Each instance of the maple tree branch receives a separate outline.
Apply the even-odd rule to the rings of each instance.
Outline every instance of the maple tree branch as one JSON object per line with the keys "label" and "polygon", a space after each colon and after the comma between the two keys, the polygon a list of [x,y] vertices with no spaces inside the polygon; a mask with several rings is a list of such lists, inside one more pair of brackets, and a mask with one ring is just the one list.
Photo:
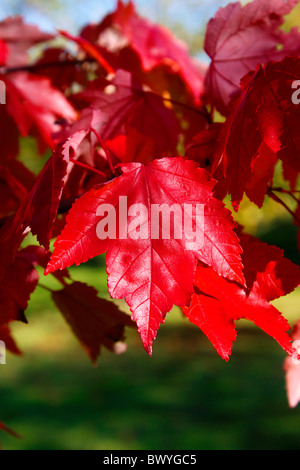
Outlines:
{"label": "maple tree branch", "polygon": [[268,189],[272,190],[270,191],[278,192],[282,193],[287,194],[298,204],[300,204],[300,200],[296,197],[294,193],[300,193],[300,190],[286,190],[280,187],[269,187]]}
{"label": "maple tree branch", "polygon": [[74,36],[66,31],[62,30],[58,30],[59,33],[67,39],[72,41],[76,43],[79,47],[81,49],[87,53],[91,56],[106,70],[108,74],[115,74],[115,70],[114,69],[101,54],[95,46],[83,37],[78,37]]}
{"label": "maple tree branch", "polygon": [[12,67],[4,67],[0,68],[1,72],[1,73],[6,74],[25,71],[33,72],[40,69],[51,67],[56,67],[74,65],[72,66],[78,65],[82,65],[86,63],[96,63],[96,59],[87,58],[85,59],[79,59],[60,61],[55,61],[44,63],[27,64],[27,65]]}
{"label": "maple tree branch", "polygon": [[[28,64],[23,66],[11,67],[4,67],[0,68],[0,72],[4,74],[8,74],[12,73],[25,71],[34,72],[44,68],[53,67],[71,66],[82,65],[86,63],[99,63],[96,59],[92,58],[86,58],[84,59],[77,59],[61,61],[54,61],[46,63],[42,63]],[[157,93],[152,90],[152,92],[155,96],[163,101],[166,101],[178,106],[182,107],[188,110],[198,114],[205,118],[208,124],[212,124],[212,118],[204,106],[202,110],[172,98],[168,98],[164,97]],[[110,81],[107,77],[103,77],[108,81]]]}
{"label": "maple tree branch", "polygon": [[268,187],[268,189],[272,191],[285,193],[288,194],[296,193],[300,193],[300,190],[287,190],[280,187]]}
{"label": "maple tree branch", "polygon": [[94,172],[100,175],[106,179],[107,179],[107,175],[99,170],[87,164],[80,162],[75,159],[71,157],[69,157],[70,161],[74,164],[86,169]]}
{"label": "maple tree branch", "polygon": [[14,437],[18,439],[22,439],[22,436],[16,432],[12,429],[5,425],[5,423],[1,422],[0,423],[0,429],[6,432]]}
{"label": "maple tree branch", "polygon": [[297,200],[297,198],[292,192],[290,193],[289,194],[295,202],[297,202],[298,205],[300,202],[298,198]]}
{"label": "maple tree branch", "polygon": [[171,103],[185,108],[200,115],[205,118],[208,124],[212,124],[212,120],[210,115],[204,106],[202,110],[194,107],[185,103],[183,103],[172,98],[167,98],[160,95],[158,93],[152,92],[153,93],[159,98],[163,101],[166,101]]}
{"label": "maple tree branch", "polygon": [[270,188],[268,188],[267,193],[273,200],[277,202],[285,208],[292,216],[297,223],[299,226],[300,224],[300,220],[298,216],[290,209],[286,203],[275,194],[274,193]]}

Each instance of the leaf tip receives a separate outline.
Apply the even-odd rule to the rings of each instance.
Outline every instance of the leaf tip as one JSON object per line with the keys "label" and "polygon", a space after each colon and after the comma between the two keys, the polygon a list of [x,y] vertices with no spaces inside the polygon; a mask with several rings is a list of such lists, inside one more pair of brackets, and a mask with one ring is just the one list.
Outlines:
{"label": "leaf tip", "polygon": [[153,353],[152,344],[143,344],[144,348],[146,352],[149,356],[150,357],[152,357]]}

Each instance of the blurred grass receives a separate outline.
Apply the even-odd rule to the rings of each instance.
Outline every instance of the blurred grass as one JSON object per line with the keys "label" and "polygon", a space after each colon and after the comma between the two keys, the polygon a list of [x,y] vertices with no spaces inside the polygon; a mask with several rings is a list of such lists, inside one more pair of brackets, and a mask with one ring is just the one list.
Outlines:
{"label": "blurred grass", "polygon": [[[203,334],[194,326],[190,324],[176,310],[168,314],[166,324],[162,326],[155,341],[153,358],[149,358],[143,349],[137,331],[128,331],[128,351],[117,357],[103,350],[97,367],[93,367],[61,316],[54,308],[48,292],[38,287],[32,297],[27,313],[29,324],[13,324],[14,335],[24,353],[23,358],[8,354],[7,364],[1,367],[1,419],[23,436],[18,440],[4,433],[0,433],[0,441],[4,449],[103,449],[107,450],[126,449],[175,449],[300,449],[300,407],[290,411],[287,404],[282,366],[285,355],[278,344],[256,328],[245,328],[245,323],[241,323],[231,359],[228,363],[222,361]],[[96,286],[102,295],[106,295],[106,277],[102,257],[77,268],[71,268],[72,277]],[[287,297],[292,305],[299,304],[299,292]],[[41,281],[57,288],[49,276]]]}

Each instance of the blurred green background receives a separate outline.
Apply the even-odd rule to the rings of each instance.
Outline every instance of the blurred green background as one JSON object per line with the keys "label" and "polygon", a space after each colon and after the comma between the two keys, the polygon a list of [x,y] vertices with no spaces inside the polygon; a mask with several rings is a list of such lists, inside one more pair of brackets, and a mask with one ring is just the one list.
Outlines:
{"label": "blurred green background", "polygon": [[[217,354],[204,335],[194,326],[189,324],[176,309],[168,315],[166,324],[162,326],[155,341],[153,357],[149,358],[143,349],[136,331],[128,331],[128,350],[122,355],[116,356],[104,350],[99,359],[97,368],[93,366],[59,313],[55,310],[48,292],[38,287],[32,297],[27,315],[30,324],[14,324],[14,335],[25,354],[21,357],[8,354],[6,366],[1,366],[1,419],[23,436],[19,440],[1,432],[0,439],[4,449],[103,449],[107,450],[124,449],[166,450],[223,449],[300,449],[300,408],[289,409],[286,399],[283,366],[285,354],[277,343],[255,327],[248,327],[246,322],[240,324],[231,359],[227,364]],[[70,270],[73,277],[98,287],[101,295],[106,295],[106,277],[102,260]],[[299,291],[286,298],[281,307],[291,315],[296,315],[299,304]]]}
{"label": "blurred green background", "polygon": [[[220,358],[204,335],[175,309],[167,317],[166,324],[161,327],[154,345],[153,357],[149,358],[143,349],[138,334],[134,331],[127,331],[128,350],[118,357],[104,350],[94,368],[62,317],[56,310],[48,292],[37,286],[26,313],[29,324],[13,324],[12,330],[18,344],[24,353],[22,358],[8,353],[6,366],[0,366],[1,419],[23,437],[19,440],[0,431],[0,441],[3,449],[144,449],[148,450],[239,449],[300,449],[300,407],[289,409],[286,396],[283,367],[285,354],[274,340],[244,320],[237,323],[238,335],[230,361],[226,363]],[[233,215],[249,232],[283,248],[287,257],[296,262],[300,261],[296,240],[297,230],[287,212],[273,201],[267,200],[261,212],[246,199],[241,203],[240,213]],[[209,18],[224,1],[205,2],[189,0],[185,5],[187,16],[183,23],[168,14],[175,2],[136,2],[143,12],[152,5],[151,15],[169,26],[190,43],[195,55],[199,52],[202,42],[196,37],[197,31],[192,19],[197,5]],[[44,3],[37,0],[19,1],[1,1],[0,12],[2,16],[11,13],[22,13],[30,19],[40,22],[42,17],[57,21],[67,9],[70,2],[58,0]],[[104,256],[76,268],[71,268],[71,277],[97,287],[100,295],[107,296]],[[292,326],[300,316],[300,289],[274,303],[283,313]],[[71,29],[80,26],[79,21],[90,21],[91,8],[96,8],[96,1],[88,0],[83,4],[88,14],[84,16],[79,2],[75,1],[67,16]],[[36,152],[28,142],[22,146],[21,159],[34,169]],[[49,276],[43,280],[41,272],[41,284],[55,288],[61,287]],[[105,4],[105,8],[112,9],[115,2],[97,2],[99,8]],[[203,38],[203,24],[207,19],[203,13],[199,27]],[[290,25],[297,24],[299,13],[289,19]],[[276,178],[282,184],[281,171],[278,166]],[[290,204],[288,196],[280,195]]]}

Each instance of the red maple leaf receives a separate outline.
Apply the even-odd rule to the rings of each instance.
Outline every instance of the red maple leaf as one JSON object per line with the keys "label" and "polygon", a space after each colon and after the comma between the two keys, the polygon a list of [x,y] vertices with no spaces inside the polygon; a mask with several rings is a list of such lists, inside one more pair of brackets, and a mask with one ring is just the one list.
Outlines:
{"label": "red maple leaf", "polygon": [[[146,165],[135,163],[121,165],[123,175],[104,185],[96,186],[76,201],[67,218],[67,225],[55,243],[55,249],[45,273],[83,262],[106,251],[109,291],[113,298],[125,298],[130,307],[140,332],[145,349],[151,354],[151,347],[160,323],[164,322],[165,315],[175,305],[185,305],[191,295],[196,264],[196,258],[203,260],[220,274],[243,284],[244,282],[240,260],[240,250],[237,238],[233,231],[234,224],[228,210],[224,209],[224,204],[212,196],[212,189],[215,183],[205,170],[198,168],[194,162],[179,157],[156,160]],[[132,226],[121,223],[124,234],[117,239],[98,239],[96,232],[98,223],[102,218],[97,215],[97,209],[100,204],[112,204],[116,209],[117,221],[124,211],[119,202],[119,196],[127,196],[127,208],[141,203],[147,210],[147,214],[151,213],[151,205],[156,204],[168,206],[199,203],[204,205],[204,247],[195,251],[188,249],[187,240],[183,238],[153,239],[149,236],[151,221],[144,213],[138,225],[145,231],[146,236],[136,239],[131,236]],[[203,234],[203,227],[200,223],[196,229]],[[174,222],[172,218],[170,234],[174,232]]]}
{"label": "red maple leaf", "polygon": [[53,87],[49,78],[34,75],[27,72],[16,72],[8,75],[0,75],[1,80],[5,83],[6,89],[6,106],[0,106],[0,127],[2,139],[2,144],[1,161],[15,159],[19,152],[19,133],[23,137],[31,135],[37,138],[40,153],[43,153],[48,147],[53,148],[54,146],[52,136],[53,132],[58,132],[61,128],[61,124],[57,121],[61,118],[70,121],[74,121],[77,117],[75,110],[66,98],[63,93]]}
{"label": "red maple leaf", "polygon": [[[120,2],[116,11],[106,16],[101,23],[87,25],[80,33],[81,37],[93,44],[116,70],[127,70],[142,85],[145,90],[151,90],[160,96],[168,106],[184,124],[180,131],[189,141],[194,134],[206,127],[210,119],[208,111],[203,106],[199,99],[203,89],[204,78],[207,67],[205,63],[198,63],[188,56],[185,46],[173,38],[171,33],[165,28],[161,28],[138,16],[133,7],[133,3],[125,5]],[[133,27],[133,35],[141,35],[145,33],[145,41],[149,33],[150,48],[145,43],[140,51],[131,40],[131,34],[126,26],[126,22],[122,12],[128,12],[129,16],[134,13],[134,17],[138,18],[139,28],[139,34]],[[149,69],[145,67],[142,57],[150,57],[153,52],[152,60],[155,65]],[[156,40],[160,46],[151,48],[152,38],[157,28],[158,32]],[[124,26],[118,25],[119,20]],[[159,56],[154,55],[159,52]],[[100,76],[104,75],[100,71]]]}
{"label": "red maple leaf", "polygon": [[0,180],[0,217],[8,216],[15,212],[19,208],[20,204],[24,201],[28,193],[26,188],[13,174],[9,167],[0,165],[0,173],[1,171]]}
{"label": "red maple leaf", "polygon": [[[53,274],[63,287],[52,294],[54,301],[94,363],[103,347],[122,353],[125,327],[133,324],[131,318],[118,310],[114,303],[98,298],[95,288],[71,280],[66,268],[106,252],[109,293],[113,299],[126,299],[146,350],[151,355],[158,328],[174,305],[182,307],[188,318],[202,329],[222,357],[228,361],[236,335],[235,322],[241,318],[249,319],[271,336],[295,359],[299,359],[287,333],[289,325],[271,302],[293,290],[300,282],[299,268],[283,256],[280,249],[238,232],[230,212],[221,201],[228,192],[236,210],[245,194],[258,206],[262,206],[266,194],[281,203],[300,225],[300,204],[296,195],[300,164],[299,103],[300,99],[300,34],[296,28],[287,33],[281,28],[284,18],[298,1],[294,0],[255,0],[243,7],[238,2],[221,9],[209,23],[204,47],[212,60],[208,70],[188,55],[187,47],[168,30],[140,16],[132,3],[119,0],[115,10],[101,22],[84,28],[79,37],[63,32],[64,36],[79,46],[77,52],[61,46],[44,49],[39,60],[29,63],[29,48],[52,38],[34,26],[26,25],[19,16],[0,22],[0,78],[6,87],[6,106],[0,105],[1,160],[0,165],[0,338],[16,355],[20,352],[10,333],[10,323],[15,320],[26,322],[25,310],[38,279],[37,264]],[[36,140],[39,154],[52,149],[52,154],[38,175],[25,167],[24,160],[32,168],[43,163],[37,160],[28,161],[27,135]],[[299,371],[287,358],[286,367],[289,403],[293,406],[299,401]],[[284,179],[290,183],[292,191],[272,186],[277,160],[281,160]],[[41,246],[22,248],[22,242],[30,231]],[[295,212],[276,195],[277,191],[287,193],[297,207]],[[227,117],[222,124],[215,118],[215,108]],[[51,240],[58,235],[53,254],[48,251]],[[186,224],[190,227],[189,238],[181,231]],[[298,338],[297,326],[291,339]],[[0,428],[8,430],[1,422]]]}
{"label": "red maple leaf", "polygon": [[[74,163],[81,155],[78,150],[87,136],[91,131],[91,126],[96,126],[101,119],[102,113],[91,110],[87,113],[83,113],[82,118],[59,135],[62,142],[57,144],[56,149],[41,171],[30,191],[16,212],[3,226],[0,231],[1,246],[0,251],[1,266],[0,272],[3,277],[6,266],[12,262],[21,242],[29,228],[33,234],[37,236],[39,243],[48,249],[54,225],[64,189],[74,167]],[[78,186],[76,186],[76,191],[72,193],[72,202],[78,195]],[[90,145],[86,152],[90,155]],[[104,172],[101,181],[106,178]],[[94,145],[96,139],[94,135]],[[59,141],[58,135],[56,138]]]}
{"label": "red maple leaf", "polygon": [[215,122],[209,127],[196,134],[186,147],[185,155],[190,158],[198,162],[201,167],[206,169],[210,172],[212,172],[213,165],[215,162],[215,160],[218,156],[221,137],[222,129],[223,131],[224,124],[219,122]]}
{"label": "red maple leaf", "polygon": [[275,166],[277,162],[277,156],[275,152],[271,150],[269,146],[263,142],[260,148],[259,153],[252,163],[252,173],[249,179],[246,184],[245,192],[249,199],[253,202],[260,208],[262,207],[268,188],[269,184],[272,184]]}
{"label": "red maple leaf", "polygon": [[60,311],[78,339],[94,363],[100,353],[101,345],[116,353],[120,353],[126,350],[126,344],[123,342],[125,337],[124,334],[125,326],[135,326],[129,316],[118,309],[114,303],[98,297],[96,289],[81,282],[74,282],[66,286],[61,290],[52,292],[52,297],[57,307]]}
{"label": "red maple leaf", "polygon": [[270,246],[251,236],[244,235],[240,237],[242,247],[244,251],[242,257],[247,288],[238,285],[217,275],[212,269],[202,264],[198,265],[195,282],[195,293],[192,297],[190,304],[184,308],[185,315],[204,332],[222,358],[228,360],[231,353],[232,344],[236,337],[235,321],[244,318],[254,322],[258,326],[277,341],[289,354],[294,354],[295,351],[291,344],[291,339],[286,332],[289,328],[289,324],[277,309],[269,302],[294,290],[300,283],[300,272],[299,267],[283,257],[283,251],[275,246]]}
{"label": "red maple leaf", "polygon": [[51,82],[53,86],[64,92],[69,90],[73,83],[86,85],[88,81],[87,76],[87,72],[82,68],[78,67],[78,62],[79,60],[74,53],[62,47],[48,47],[43,50],[39,59],[35,63],[33,68],[35,73],[41,75],[46,76],[51,79]]}
{"label": "red maple leaf", "polygon": [[76,113],[73,107],[62,93],[57,89],[53,87],[49,78],[41,76],[37,76],[26,72],[17,72],[8,76],[4,76],[0,77],[5,81],[7,88],[7,111],[12,117],[17,125],[22,137],[31,134],[35,135],[39,138],[40,148],[43,152],[47,146],[53,148],[52,134],[62,127],[55,122],[61,117],[69,121],[74,121],[77,117]]}
{"label": "red maple leaf", "polygon": [[287,178],[292,180],[292,184],[296,184],[296,176],[300,170],[299,160],[297,156],[300,150],[300,141],[298,129],[298,125],[300,114],[299,106],[295,105],[292,100],[293,90],[292,86],[293,82],[300,78],[300,59],[296,57],[288,57],[279,62],[270,62],[265,66],[258,66],[256,72],[252,72],[242,79],[241,95],[233,102],[231,112],[227,118],[223,134],[223,149],[219,150],[221,156],[219,163],[224,172],[228,191],[231,196],[233,207],[237,209],[245,191],[250,198],[261,207],[268,185],[272,179],[275,164],[278,158],[282,160],[284,169],[288,169]]}
{"label": "red maple leaf", "polygon": [[65,157],[61,154],[54,153],[42,170],[33,187],[13,217],[7,220],[0,231],[1,246],[0,250],[1,268],[1,276],[5,272],[5,268],[12,262],[19,246],[26,233],[26,230],[30,227],[33,234],[37,235],[38,241],[48,249],[53,226],[56,216],[67,172],[68,160],[68,155]]}
{"label": "red maple leaf", "polygon": [[37,260],[35,251],[37,247],[30,247],[30,246],[19,251],[16,256],[13,264],[9,265],[5,271],[5,275],[1,282],[0,293],[0,325],[7,325],[9,322],[17,320],[26,321],[24,313],[27,307],[30,295],[34,290],[38,281],[39,276],[35,268]]}
{"label": "red maple leaf", "polygon": [[[173,36],[173,34],[166,28],[151,22],[149,19],[141,17],[136,11],[133,2],[130,1],[126,4],[118,0],[117,8],[112,14],[107,16],[100,25],[83,30],[82,36],[87,36],[95,41],[96,45],[101,46],[109,51],[114,52],[131,49],[136,53],[143,69],[146,71],[150,71],[162,65],[166,66],[171,74],[180,76],[193,96],[195,101],[199,102],[203,89],[204,82],[203,69],[199,62],[190,56],[186,44]],[[130,54],[132,60],[134,64],[134,58]]]}
{"label": "red maple leaf", "polygon": [[21,16],[15,16],[13,17],[9,17],[0,22],[0,37],[6,46],[6,55],[5,59],[6,65],[10,67],[23,66],[28,62],[28,49],[33,45],[53,39],[53,35],[40,31],[37,25],[25,24]]}
{"label": "red maple leaf", "polygon": [[240,93],[240,79],[250,71],[256,68],[257,64],[264,64],[272,60],[280,60],[288,55],[298,55],[300,48],[300,36],[297,29],[293,30],[288,34],[279,29],[283,22],[283,15],[288,14],[293,7],[297,4],[299,0],[255,0],[242,7],[241,2],[231,3],[224,8],[220,8],[213,19],[209,21],[206,33],[204,49],[212,60],[206,79],[206,87],[209,101],[216,106],[219,111],[225,115],[228,113],[228,106],[233,98]]}
{"label": "red maple leaf", "polygon": [[86,101],[94,109],[99,109],[107,115],[106,122],[101,130],[101,137],[104,141],[113,139],[121,135],[129,135],[133,130],[142,136],[153,148],[153,156],[158,156],[165,152],[176,152],[180,130],[179,123],[173,111],[167,108],[164,104],[163,98],[149,90],[144,90],[141,84],[133,77],[131,73],[124,70],[117,70],[116,75],[111,81],[100,79],[91,83],[90,90],[87,90],[78,95],[78,98]]}
{"label": "red maple leaf", "polygon": [[20,355],[22,354],[15,341],[12,337],[10,331],[9,326],[7,325],[0,325],[0,341],[4,341],[6,349],[15,354]]}

